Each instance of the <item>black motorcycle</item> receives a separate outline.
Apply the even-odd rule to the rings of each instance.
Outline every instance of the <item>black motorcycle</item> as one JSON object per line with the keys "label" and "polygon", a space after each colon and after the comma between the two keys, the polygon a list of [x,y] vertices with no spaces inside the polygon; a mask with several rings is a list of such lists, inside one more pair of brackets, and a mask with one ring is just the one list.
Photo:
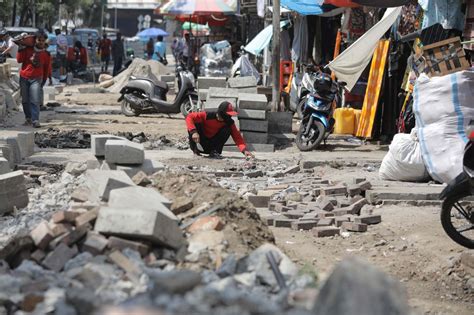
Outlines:
{"label": "black motorcycle", "polygon": [[173,102],[167,102],[166,98],[169,88],[166,82],[160,81],[155,81],[149,78],[139,78],[131,77],[126,86],[121,89],[121,95],[117,102],[122,102],[122,113],[126,116],[138,116],[142,113],[156,113],[175,114],[181,112],[185,117],[191,112],[199,110],[198,97],[197,91],[195,85],[195,77],[191,72],[185,69],[183,65],[176,67],[176,74],[178,81],[178,92]]}
{"label": "black motorcycle", "polygon": [[443,228],[450,238],[459,244],[470,249],[474,249],[474,121],[471,121],[467,131],[467,135],[469,140],[465,148],[463,160],[463,172],[456,177],[441,193],[440,199],[443,200],[441,215],[441,221]]}

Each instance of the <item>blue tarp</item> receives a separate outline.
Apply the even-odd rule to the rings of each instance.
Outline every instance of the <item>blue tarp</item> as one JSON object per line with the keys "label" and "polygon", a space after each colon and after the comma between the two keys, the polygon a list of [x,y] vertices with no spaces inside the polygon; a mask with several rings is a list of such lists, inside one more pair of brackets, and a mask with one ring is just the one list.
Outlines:
{"label": "blue tarp", "polygon": [[[253,40],[246,45],[248,46],[245,46],[244,50],[250,53],[255,55],[259,55],[264,48],[269,44],[273,35],[273,26],[269,25],[252,39]],[[280,28],[282,28],[286,26],[289,22],[290,21],[281,21],[280,24]]]}
{"label": "blue tarp", "polygon": [[302,15],[319,15],[323,13],[324,12],[321,6],[324,1],[322,0],[281,0],[281,6],[286,8],[292,11],[294,11]]}

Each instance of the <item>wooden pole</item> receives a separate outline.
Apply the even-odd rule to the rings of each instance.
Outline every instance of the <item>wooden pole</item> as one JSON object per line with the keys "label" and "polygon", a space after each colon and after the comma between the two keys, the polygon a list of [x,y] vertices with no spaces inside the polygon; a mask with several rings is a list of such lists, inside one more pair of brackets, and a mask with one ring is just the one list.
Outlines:
{"label": "wooden pole", "polygon": [[279,111],[280,97],[280,34],[280,0],[273,0],[273,15],[272,19],[273,23],[272,53],[272,63],[271,67],[273,72],[272,73],[272,82],[273,86],[272,91],[273,111]]}

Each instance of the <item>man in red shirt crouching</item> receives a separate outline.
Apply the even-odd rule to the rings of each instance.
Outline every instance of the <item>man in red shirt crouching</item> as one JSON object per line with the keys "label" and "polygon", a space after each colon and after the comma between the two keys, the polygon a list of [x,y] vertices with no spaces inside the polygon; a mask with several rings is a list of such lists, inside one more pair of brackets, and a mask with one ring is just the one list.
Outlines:
{"label": "man in red shirt crouching", "polygon": [[[236,126],[232,116],[236,116],[237,112],[233,108],[232,104],[228,102],[222,102],[219,106],[216,112],[200,112],[190,113],[186,118],[186,122],[189,138],[190,147],[194,154],[199,155],[202,153],[209,154],[210,158],[220,159],[223,147],[231,135],[239,150],[247,157],[253,157],[253,155],[247,148],[245,142]],[[202,148],[202,150],[198,149],[198,143]]]}
{"label": "man in red shirt crouching", "polygon": [[20,87],[23,109],[25,117],[25,121],[24,125],[32,125],[35,129],[40,127],[39,119],[40,109],[40,105],[42,101],[42,89],[47,80],[50,71],[51,57],[49,53],[46,49],[46,43],[47,37],[46,33],[40,31],[35,34],[35,45],[26,47],[20,44],[18,53],[17,54],[17,61],[22,64],[20,72]]}

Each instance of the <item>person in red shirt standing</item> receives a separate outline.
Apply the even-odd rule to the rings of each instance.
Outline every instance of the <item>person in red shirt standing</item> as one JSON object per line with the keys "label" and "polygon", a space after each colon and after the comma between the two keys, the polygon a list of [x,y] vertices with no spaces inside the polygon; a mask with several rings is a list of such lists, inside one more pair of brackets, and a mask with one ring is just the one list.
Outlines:
{"label": "person in red shirt standing", "polygon": [[103,39],[99,41],[98,50],[101,57],[101,72],[106,72],[108,71],[108,67],[110,60],[112,42],[111,40],[107,38],[107,34],[105,32],[103,35]]}
{"label": "person in red shirt standing", "polygon": [[[238,115],[231,103],[225,101],[220,104],[216,112],[198,112],[190,113],[185,119],[189,136],[189,142],[191,150],[198,156],[202,153],[209,154],[210,158],[222,159],[221,155],[223,147],[231,135],[239,150],[247,157],[254,157],[252,153],[248,150],[244,140],[236,126],[232,116]],[[202,147],[202,151],[198,147],[198,143]]]}
{"label": "person in red shirt standing", "polygon": [[31,47],[20,46],[17,55],[17,61],[22,64],[20,72],[20,89],[22,100],[22,104],[25,117],[25,121],[24,125],[32,125],[35,129],[40,127],[39,119],[42,90],[48,78],[51,65],[51,57],[49,53],[46,49],[47,36],[45,32],[40,31],[35,34],[35,45]]}

